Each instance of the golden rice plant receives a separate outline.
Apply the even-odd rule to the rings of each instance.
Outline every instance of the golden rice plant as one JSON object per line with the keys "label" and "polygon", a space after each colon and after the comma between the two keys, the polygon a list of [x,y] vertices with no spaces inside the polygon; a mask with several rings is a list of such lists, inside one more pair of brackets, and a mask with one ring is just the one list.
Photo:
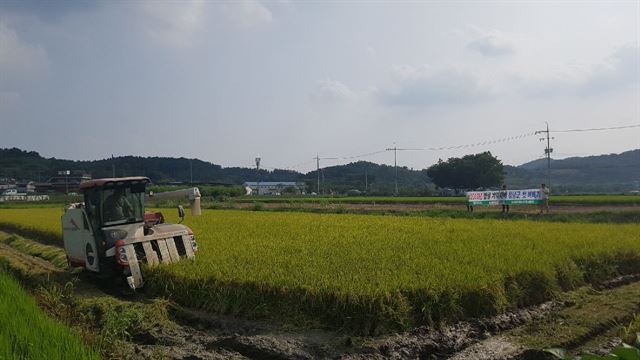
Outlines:
{"label": "golden rice plant", "polygon": [[[494,314],[509,308],[534,304],[551,298],[556,292],[574,288],[588,282],[598,282],[616,275],[640,271],[640,224],[559,223],[538,221],[486,220],[332,214],[261,212],[225,210],[204,210],[201,217],[188,217],[184,222],[195,232],[200,249],[195,260],[144,270],[148,291],[170,296],[183,305],[199,307],[213,312],[331,327],[359,333],[377,333],[465,317]],[[0,209],[0,223],[10,223],[18,227],[59,235],[59,209]],[[169,221],[177,221],[173,211],[164,211]]]}

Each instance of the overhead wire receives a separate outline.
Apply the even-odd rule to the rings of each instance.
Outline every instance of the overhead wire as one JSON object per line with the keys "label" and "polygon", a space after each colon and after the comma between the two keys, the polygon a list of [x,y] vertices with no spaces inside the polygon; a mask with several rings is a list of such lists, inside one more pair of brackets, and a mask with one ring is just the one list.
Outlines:
{"label": "overhead wire", "polygon": [[614,130],[624,129],[635,128],[640,128],[640,124],[635,124],[631,125],[613,127],[593,128],[581,129],[577,129],[555,130],[550,130],[550,132],[558,133],[575,132],[584,132],[593,131]]}
{"label": "overhead wire", "polygon": [[[464,149],[501,143],[520,140],[538,135],[539,131],[535,131],[517,135],[505,137],[497,139],[480,141],[479,142],[457,145],[434,147],[412,148],[388,148],[356,155],[343,156],[314,158],[301,163],[283,168],[284,169],[294,169],[314,162],[318,160],[348,160],[367,157],[390,151],[439,151]],[[595,131],[616,130],[634,128],[640,128],[640,124],[633,124],[631,125],[596,128],[576,129],[550,130],[550,132],[555,133],[582,132]]]}
{"label": "overhead wire", "polygon": [[481,146],[498,143],[510,141],[517,140],[536,135],[536,132],[532,132],[523,134],[501,138],[500,139],[488,140],[474,143],[459,145],[437,147],[411,148],[388,148],[384,151],[395,151],[393,150],[402,151],[435,151],[452,150],[473,147]]}

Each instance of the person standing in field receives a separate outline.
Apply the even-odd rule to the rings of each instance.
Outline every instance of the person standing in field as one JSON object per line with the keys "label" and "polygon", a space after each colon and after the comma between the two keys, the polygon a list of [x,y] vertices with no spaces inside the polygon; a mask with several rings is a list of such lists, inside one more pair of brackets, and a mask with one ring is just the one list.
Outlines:
{"label": "person standing in field", "polygon": [[549,196],[550,192],[549,188],[546,187],[546,184],[542,183],[541,185],[541,189],[542,201],[540,204],[540,214],[542,214],[545,209],[548,214],[549,212]]}
{"label": "person standing in field", "polygon": [[502,213],[509,213],[509,210],[510,206],[506,203],[507,199],[507,187],[505,183],[502,187],[502,191],[501,196],[503,202],[502,205]]}

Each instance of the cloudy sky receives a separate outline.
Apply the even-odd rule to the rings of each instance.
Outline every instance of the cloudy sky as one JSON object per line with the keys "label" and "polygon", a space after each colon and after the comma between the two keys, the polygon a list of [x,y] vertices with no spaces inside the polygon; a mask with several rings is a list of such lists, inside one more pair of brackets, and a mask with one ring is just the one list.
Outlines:
{"label": "cloudy sky", "polygon": [[[553,130],[640,124],[640,1],[564,2],[494,2],[268,1],[133,1],[101,2],[0,0],[0,147],[16,147],[38,151],[47,158],[96,159],[120,155],[195,157],[227,166],[251,166],[256,155],[260,155],[264,166],[308,170],[315,166],[312,157],[344,157],[373,152],[396,146],[404,148],[435,148],[479,143],[534,132],[549,123]],[[489,149],[507,164],[519,164],[542,156],[544,146],[535,135],[518,140],[450,150],[404,151],[398,153],[399,164],[422,169],[440,159]],[[590,133],[557,133],[552,145],[558,157],[619,152],[640,147],[640,128]],[[361,159],[393,164],[393,153],[384,151]],[[322,160],[323,165],[346,163],[351,159]]]}

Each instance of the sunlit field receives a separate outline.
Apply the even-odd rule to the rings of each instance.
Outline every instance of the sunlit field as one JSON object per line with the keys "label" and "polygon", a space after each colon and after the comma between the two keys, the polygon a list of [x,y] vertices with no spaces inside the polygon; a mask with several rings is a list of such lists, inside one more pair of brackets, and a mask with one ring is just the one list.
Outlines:
{"label": "sunlit field", "polygon": [[[147,290],[169,296],[181,303],[215,312],[259,318],[284,317],[362,332],[373,333],[419,324],[469,316],[485,315],[546,300],[556,292],[619,274],[640,271],[640,224],[600,224],[404,217],[364,215],[257,212],[225,210],[204,210],[201,217],[187,217],[185,224],[194,230],[200,249],[195,260],[146,270]],[[60,236],[59,209],[0,209],[0,222]],[[173,211],[164,211],[169,219],[175,221]]]}

